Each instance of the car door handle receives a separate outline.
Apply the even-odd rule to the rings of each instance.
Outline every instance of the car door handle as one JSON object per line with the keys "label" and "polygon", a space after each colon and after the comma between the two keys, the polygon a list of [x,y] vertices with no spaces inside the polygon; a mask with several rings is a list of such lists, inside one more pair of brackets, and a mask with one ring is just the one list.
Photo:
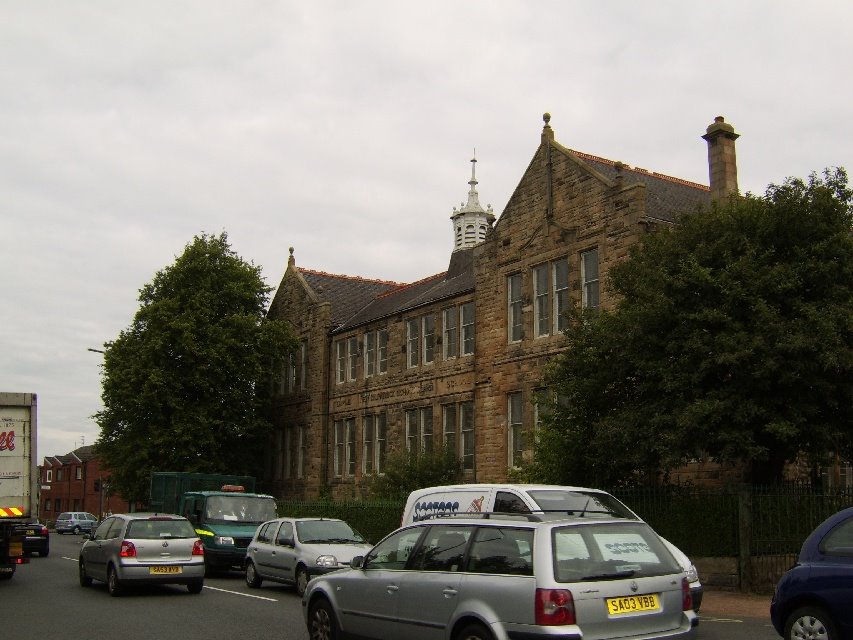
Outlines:
{"label": "car door handle", "polygon": [[398,586],[394,584],[391,584],[387,585],[386,590],[389,594],[393,594],[399,590]]}
{"label": "car door handle", "polygon": [[455,588],[447,587],[449,588],[445,588],[442,592],[443,594],[446,598],[450,598],[455,596],[459,593],[458,592]]}

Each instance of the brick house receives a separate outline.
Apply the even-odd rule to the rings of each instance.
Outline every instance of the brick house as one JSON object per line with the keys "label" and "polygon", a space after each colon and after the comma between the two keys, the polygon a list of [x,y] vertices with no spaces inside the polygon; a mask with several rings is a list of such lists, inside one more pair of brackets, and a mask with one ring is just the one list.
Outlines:
{"label": "brick house", "polygon": [[88,512],[101,517],[110,512],[125,512],[131,509],[129,503],[119,495],[109,491],[109,472],[101,468],[92,446],[82,446],[65,455],[45,457],[42,465],[38,467],[39,479],[39,517],[44,521],[53,521],[61,512],[68,511]]}
{"label": "brick house", "polygon": [[302,342],[299,351],[283,372],[274,392],[274,438],[265,462],[264,484],[274,495],[309,499],[328,489],[336,498],[362,494],[364,477],[382,471],[385,455],[393,450],[420,449],[445,443],[458,452],[466,481],[499,482],[530,452],[530,436],[538,421],[534,396],[541,383],[542,366],[565,347],[562,311],[573,305],[609,307],[614,301],[601,285],[610,266],[624,259],[639,237],[658,226],[674,224],[679,214],[693,211],[738,190],[733,128],[720,117],[706,129],[711,187],[648,171],[572,150],[557,143],[547,113],[537,149],[500,217],[480,207],[473,159],[467,204],[451,214],[454,245],[447,271],[407,284],[330,274],[297,267],[292,247],[288,264],[267,316],[289,321]]}

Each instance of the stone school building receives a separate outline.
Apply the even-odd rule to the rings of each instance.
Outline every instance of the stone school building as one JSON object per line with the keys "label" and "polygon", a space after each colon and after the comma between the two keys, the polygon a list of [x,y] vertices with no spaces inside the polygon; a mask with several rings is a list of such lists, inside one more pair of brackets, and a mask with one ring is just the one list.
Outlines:
{"label": "stone school building", "polygon": [[704,132],[708,151],[710,187],[575,151],[556,142],[548,113],[531,161],[500,217],[479,204],[474,158],[466,204],[451,213],[453,244],[447,270],[408,284],[326,273],[297,266],[293,250],[267,316],[289,321],[302,343],[275,386],[274,435],[263,472],[264,485],[277,496],[312,499],[325,491],[340,499],[364,494],[366,477],[382,472],[389,453],[405,449],[418,451],[446,444],[457,453],[467,482],[500,482],[529,453],[538,418],[535,400],[545,362],[565,348],[563,311],[574,305],[605,308],[613,303],[602,284],[611,265],[625,259],[631,246],[643,235],[738,189],[734,129],[719,116]]}

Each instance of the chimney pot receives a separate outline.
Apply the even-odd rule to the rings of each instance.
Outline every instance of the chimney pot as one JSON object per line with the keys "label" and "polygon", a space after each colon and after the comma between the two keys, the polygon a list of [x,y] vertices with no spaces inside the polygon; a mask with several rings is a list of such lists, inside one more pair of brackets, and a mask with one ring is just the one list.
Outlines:
{"label": "chimney pot", "polygon": [[734,193],[738,193],[735,141],[739,136],[731,125],[726,123],[723,116],[717,116],[712,124],[708,126],[702,138],[706,140],[708,147],[709,177],[711,197],[715,201],[722,201]]}

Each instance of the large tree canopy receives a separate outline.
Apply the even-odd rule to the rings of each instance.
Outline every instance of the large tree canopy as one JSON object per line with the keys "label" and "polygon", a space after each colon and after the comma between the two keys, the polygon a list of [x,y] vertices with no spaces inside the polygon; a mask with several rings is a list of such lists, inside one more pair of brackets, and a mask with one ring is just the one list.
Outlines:
{"label": "large tree canopy", "polygon": [[269,397],[269,378],[296,344],[285,323],[264,319],[270,288],[263,283],[259,267],[246,263],[231,250],[225,233],[219,236],[197,235],[172,265],[156,273],[154,280],[139,291],[140,306],[131,325],[106,347],[102,375],[102,397],[104,409],[94,416],[101,429],[96,448],[103,465],[112,471],[112,487],[130,500],[146,501],[151,471],[184,471],[253,474],[258,470],[259,450],[269,427],[265,404]]}
{"label": "large tree canopy", "polygon": [[647,235],[627,260],[610,270],[609,285],[620,300],[612,310],[575,315],[566,333],[569,345],[547,371],[548,407],[528,477],[553,482],[612,485],[627,482],[658,482],[667,471],[698,455],[724,462],[749,464],[753,483],[779,481],[785,464],[802,454],[814,463],[837,451],[849,459],[853,452],[853,241],[851,234],[851,195],[844,170],[838,169],[805,180],[793,179],[769,187],[763,197],[736,197],[707,211],[684,216],[678,226]]}

